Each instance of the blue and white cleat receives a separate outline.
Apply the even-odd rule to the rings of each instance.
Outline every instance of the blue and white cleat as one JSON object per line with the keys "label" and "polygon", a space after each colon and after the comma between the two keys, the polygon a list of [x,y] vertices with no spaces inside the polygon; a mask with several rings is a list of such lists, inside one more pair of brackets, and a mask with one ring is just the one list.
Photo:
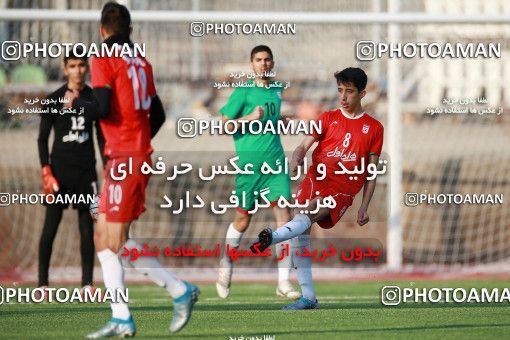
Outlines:
{"label": "blue and white cleat", "polygon": [[86,335],[85,338],[88,339],[94,339],[110,337],[116,337],[123,338],[134,337],[136,333],[136,327],[131,316],[126,320],[113,318],[103,327],[97,331]]}
{"label": "blue and white cleat", "polygon": [[187,324],[191,317],[193,305],[197,302],[200,291],[198,287],[194,285],[187,282],[184,282],[187,288],[185,293],[181,296],[173,300],[173,316],[169,328],[172,333],[178,332]]}
{"label": "blue and white cleat", "polygon": [[295,310],[314,309],[318,309],[319,305],[317,299],[314,300],[316,301],[312,301],[303,297],[300,298],[300,299],[293,303],[289,305],[282,308],[282,310]]}

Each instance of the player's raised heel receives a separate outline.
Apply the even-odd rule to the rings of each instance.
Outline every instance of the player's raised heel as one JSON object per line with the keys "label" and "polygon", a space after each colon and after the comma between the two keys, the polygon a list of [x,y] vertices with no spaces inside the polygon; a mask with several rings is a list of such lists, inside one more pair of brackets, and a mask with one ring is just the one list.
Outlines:
{"label": "player's raised heel", "polygon": [[126,320],[112,318],[107,324],[97,331],[89,334],[84,337],[87,339],[95,339],[111,337],[125,338],[134,337],[136,333],[136,327],[131,316]]}
{"label": "player's raised heel", "polygon": [[276,295],[287,299],[294,300],[299,299],[302,295],[301,293],[294,288],[290,281],[286,280],[286,281],[279,282],[279,283],[276,290]]}
{"label": "player's raised heel", "polygon": [[258,241],[254,242],[250,247],[250,250],[255,253],[257,250],[261,252],[268,248],[271,245],[272,241],[272,229],[268,227],[261,231],[258,236]]}
{"label": "player's raised heel", "polygon": [[318,309],[319,305],[317,299],[314,301],[309,300],[303,297],[300,298],[300,299],[293,303],[289,305],[282,308],[282,310],[297,310],[314,309]]}
{"label": "player's raised heel", "polygon": [[191,317],[193,305],[197,302],[200,291],[198,287],[194,285],[187,282],[184,282],[187,288],[185,293],[181,296],[173,300],[173,316],[169,328],[172,333],[178,332],[187,324]]}

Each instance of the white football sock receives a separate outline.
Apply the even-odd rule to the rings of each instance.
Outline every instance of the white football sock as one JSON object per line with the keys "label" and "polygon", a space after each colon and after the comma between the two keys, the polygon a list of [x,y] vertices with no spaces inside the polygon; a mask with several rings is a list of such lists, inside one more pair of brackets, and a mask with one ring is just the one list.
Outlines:
{"label": "white football sock", "polygon": [[276,244],[286,240],[288,240],[300,235],[304,232],[310,227],[312,223],[310,219],[307,215],[301,214],[297,214],[292,220],[275,230],[272,234],[273,239],[272,244]]}
{"label": "white football sock", "polygon": [[232,247],[239,247],[242,238],[244,233],[239,231],[235,229],[235,228],[232,222],[227,229],[226,238],[226,243],[230,245]]}
{"label": "white football sock", "polygon": [[[242,239],[244,233],[237,231],[234,226],[232,222],[227,229],[227,230],[225,242],[225,250],[227,245],[231,248],[238,248]],[[227,261],[227,263],[231,263],[231,259],[227,256],[226,251],[225,251],[225,255],[223,258],[224,261]]]}
{"label": "white football sock", "polygon": [[[119,259],[118,255],[113,252],[108,248],[97,253],[102,268],[105,287],[111,291],[111,293],[116,294],[117,289],[125,290],[124,279],[124,270]],[[118,302],[111,302],[112,317],[124,320],[126,320],[130,317],[130,313],[127,304],[122,301]]]}
{"label": "white football sock", "polygon": [[277,261],[278,267],[278,282],[286,281],[290,281],[290,274],[292,266],[292,256],[291,241],[284,241],[275,246],[275,251],[274,253],[276,258],[278,259],[282,257],[282,251],[286,251],[288,246],[289,253],[284,256],[280,261]]}
{"label": "white football sock", "polygon": [[[129,261],[131,266],[140,271],[150,278],[154,282],[158,285],[165,288],[174,299],[183,295],[186,291],[186,285],[181,280],[161,266],[160,262],[154,257],[147,257],[141,256],[135,261]],[[142,251],[142,247],[132,239],[130,239],[125,243],[125,247],[129,249],[136,248]]]}
{"label": "white football sock", "polygon": [[307,235],[301,235],[297,237],[292,240],[292,253],[294,254],[293,259],[297,272],[298,281],[301,287],[303,297],[311,301],[315,301],[316,298],[314,288],[312,276],[312,268],[311,270],[312,258],[309,256],[295,256],[296,251],[302,252],[302,247],[307,247],[307,249],[311,251],[311,246],[310,235],[306,234]]}

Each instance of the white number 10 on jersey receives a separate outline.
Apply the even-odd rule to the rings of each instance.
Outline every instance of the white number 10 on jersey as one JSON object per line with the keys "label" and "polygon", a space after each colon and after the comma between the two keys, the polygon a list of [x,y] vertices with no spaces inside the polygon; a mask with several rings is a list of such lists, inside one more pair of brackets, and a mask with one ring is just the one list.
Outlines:
{"label": "white number 10 on jersey", "polygon": [[[149,110],[151,103],[151,98],[147,94],[147,77],[144,68],[137,68],[133,65],[128,68],[128,76],[132,81],[134,97],[135,110],[139,110],[141,106],[142,110]],[[140,88],[141,90],[141,101],[140,98]]]}

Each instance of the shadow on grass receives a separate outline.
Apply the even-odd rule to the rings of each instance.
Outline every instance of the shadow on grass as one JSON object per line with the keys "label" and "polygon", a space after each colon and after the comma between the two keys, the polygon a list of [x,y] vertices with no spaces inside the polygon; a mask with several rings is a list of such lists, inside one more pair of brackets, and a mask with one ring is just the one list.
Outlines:
{"label": "shadow on grass", "polygon": [[[354,329],[328,329],[304,331],[303,330],[278,332],[278,331],[265,330],[255,333],[250,333],[244,332],[237,335],[237,336],[241,335],[245,337],[260,337],[262,332],[268,335],[276,335],[276,339],[280,335],[291,335],[295,336],[304,335],[324,335],[332,333],[333,334],[344,335],[365,332],[375,332],[379,333],[384,332],[406,332],[419,331],[442,330],[466,330],[478,328],[510,327],[510,324],[495,324],[469,325],[462,324],[460,325],[442,325],[434,326],[412,327],[401,327]],[[237,333],[229,332],[227,333],[217,333],[213,334],[209,333],[196,334],[179,334],[179,338],[202,338],[219,337],[228,339],[230,337],[235,337]],[[168,335],[150,335],[146,338],[168,338]],[[139,338],[144,338],[144,336],[140,334]]]}
{"label": "shadow on grass", "polygon": [[53,307],[45,308],[44,307],[33,309],[35,308],[24,310],[7,310],[9,309],[0,310],[0,317],[4,316],[19,315],[24,315],[24,316],[45,314],[78,313],[85,313],[98,312],[111,311],[109,304],[105,304],[100,306],[76,307],[69,306],[64,308],[62,305],[57,306],[57,308]]}
{"label": "shadow on grass", "polygon": [[[381,303],[351,303],[347,304],[343,303],[320,303],[319,300],[320,310],[338,310],[373,309],[395,310],[416,309],[447,308],[489,308],[497,307],[502,308],[508,308],[508,304],[483,304],[461,303],[439,303],[435,304],[427,303],[409,303],[397,306],[386,306]],[[283,302],[280,304],[262,304],[258,303],[250,304],[247,303],[243,304],[200,304],[200,300],[193,310],[202,311],[255,311],[259,310],[270,311],[280,311],[281,308],[291,303],[291,302]],[[160,308],[158,307],[133,307],[142,310],[146,308]]]}
{"label": "shadow on grass", "polygon": [[[332,333],[338,335],[365,332],[375,332],[379,333],[384,332],[402,332],[436,330],[465,330],[479,328],[510,327],[510,324],[484,324],[480,325],[460,324],[455,325],[443,325],[431,326],[409,327],[372,328],[362,329],[339,329],[315,330],[305,331],[301,330],[293,331],[274,331],[266,329],[256,333],[244,333],[237,334],[237,336],[241,335],[245,337],[251,337],[255,338],[261,336],[261,334],[280,336],[289,335],[299,336],[300,335],[316,335]],[[198,338],[219,337],[224,338],[235,337],[237,333],[230,332],[226,333],[221,333],[213,334],[209,333],[193,334],[178,334],[179,338]],[[145,337],[141,334],[138,338],[168,338],[168,335],[153,336],[153,335]]]}
{"label": "shadow on grass", "polygon": [[[438,303],[434,304],[428,303],[409,303],[397,306],[385,306],[380,303],[321,303],[319,310],[347,310],[370,309],[383,309],[388,311],[395,310],[420,309],[447,308],[468,308],[472,309],[483,308],[508,308],[508,304],[484,304],[458,303]],[[0,309],[0,316],[19,315],[34,315],[58,313],[102,312],[111,310],[108,303],[95,306],[65,306],[61,305],[46,308],[44,307],[19,310]],[[259,311],[279,311],[282,307],[291,302],[278,304],[262,304],[258,303],[230,304],[227,303],[201,304],[200,300],[194,309],[195,311],[212,312]],[[173,308],[170,303],[166,305],[129,306],[132,311],[145,312],[167,312]],[[283,313],[292,313],[292,311],[288,311]]]}

